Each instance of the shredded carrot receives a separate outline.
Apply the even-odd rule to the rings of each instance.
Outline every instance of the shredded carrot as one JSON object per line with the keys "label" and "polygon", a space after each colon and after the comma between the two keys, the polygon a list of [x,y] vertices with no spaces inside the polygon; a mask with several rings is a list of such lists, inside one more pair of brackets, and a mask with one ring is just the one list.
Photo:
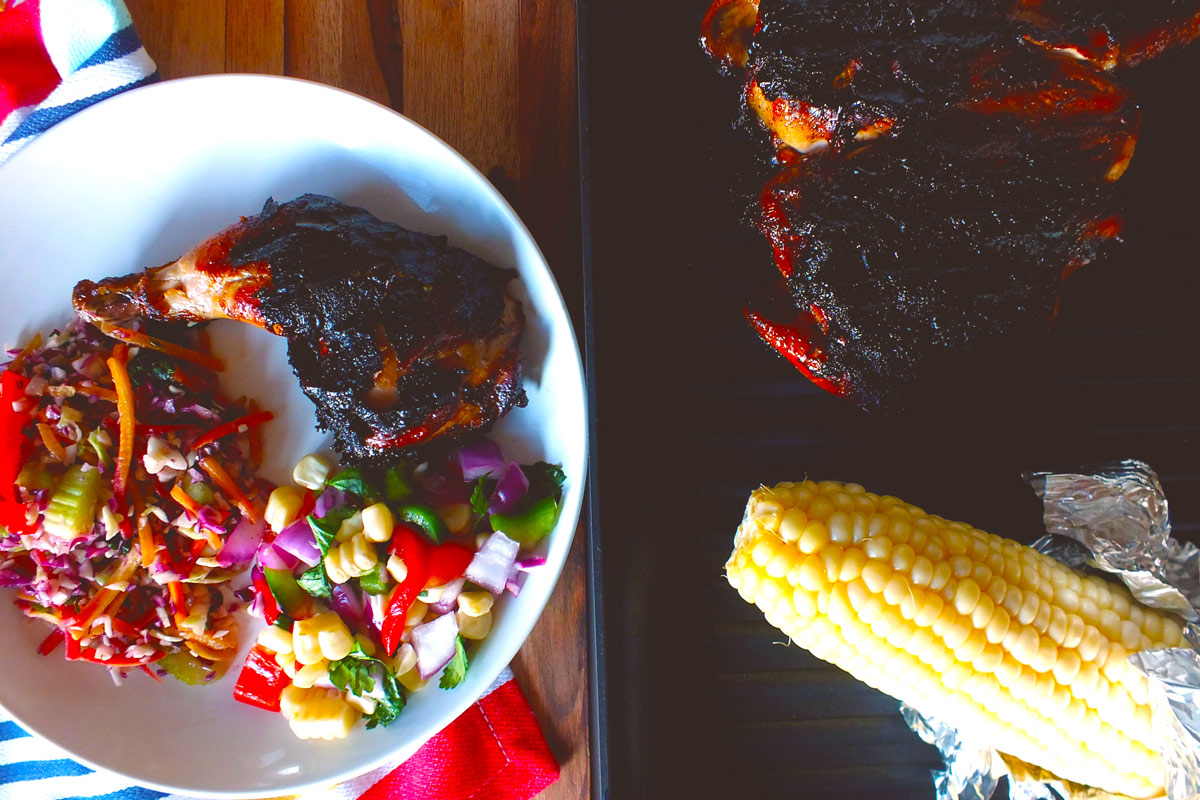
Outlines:
{"label": "shredded carrot", "polygon": [[188,612],[187,600],[182,582],[178,581],[171,581],[168,585],[169,594],[174,607],[173,614],[176,625],[181,625]]}
{"label": "shredded carrot", "polygon": [[239,432],[243,426],[252,430],[274,418],[273,412],[265,411],[258,411],[219,425],[197,438],[192,447],[193,451],[205,446],[222,438]]}
{"label": "shredded carrot", "polygon": [[191,362],[217,372],[225,370],[223,361],[213,356],[163,340],[153,337],[141,332],[117,326],[103,326],[102,331],[109,336],[132,345],[155,350],[178,359]]}
{"label": "shredded carrot", "polygon": [[30,341],[11,362],[7,367],[8,370],[19,373],[21,372],[25,358],[41,345],[43,339],[40,332],[33,336]]}
{"label": "shredded carrot", "polygon": [[186,510],[192,514],[198,516],[200,505],[196,500],[186,493],[181,486],[177,483],[173,487],[169,493],[170,497]]}
{"label": "shredded carrot", "polygon": [[114,403],[118,400],[117,394],[114,390],[103,387],[84,385],[74,387],[76,393],[89,396],[95,396]]}
{"label": "shredded carrot", "polygon": [[133,513],[137,522],[137,530],[141,563],[144,568],[150,569],[156,560],[157,552],[157,545],[149,518],[142,515],[144,507],[143,500],[139,486],[135,481],[129,486],[129,494]]}
{"label": "shredded carrot", "polygon": [[146,664],[142,664],[140,667],[143,671],[157,682],[159,683],[163,683],[163,679]]}
{"label": "shredded carrot", "polygon": [[55,434],[52,426],[40,422],[37,426],[41,438],[47,449],[57,460],[64,463],[68,460],[66,451]]}
{"label": "shredded carrot", "polygon": [[136,421],[134,411],[134,401],[133,392],[125,362],[115,354],[106,360],[112,376],[117,398],[117,405],[119,424],[119,444],[113,482],[114,492],[119,499],[124,497],[132,460]]}
{"label": "shredded carrot", "polygon": [[200,459],[198,463],[201,468],[241,511],[244,516],[252,522],[257,522],[258,516],[253,506],[225,469],[211,457],[205,457]]}

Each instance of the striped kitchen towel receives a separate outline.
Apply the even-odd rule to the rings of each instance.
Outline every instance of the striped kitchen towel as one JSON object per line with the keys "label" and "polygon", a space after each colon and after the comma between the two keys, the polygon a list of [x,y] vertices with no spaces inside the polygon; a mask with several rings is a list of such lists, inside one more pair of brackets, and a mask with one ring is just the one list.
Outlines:
{"label": "striped kitchen towel", "polygon": [[[304,793],[289,800],[528,800],[558,779],[558,766],[542,735],[539,725],[511,671],[506,668],[483,697],[406,761],[385,766],[332,787]],[[130,785],[125,779],[110,773],[94,771],[71,760],[69,755],[45,741],[26,732],[0,709],[0,800],[193,800],[186,797]]]}
{"label": "striped kitchen towel", "polygon": [[121,0],[0,0],[0,164],[41,132],[82,109],[109,96],[159,79],[156,67],[141,44],[128,12]]}

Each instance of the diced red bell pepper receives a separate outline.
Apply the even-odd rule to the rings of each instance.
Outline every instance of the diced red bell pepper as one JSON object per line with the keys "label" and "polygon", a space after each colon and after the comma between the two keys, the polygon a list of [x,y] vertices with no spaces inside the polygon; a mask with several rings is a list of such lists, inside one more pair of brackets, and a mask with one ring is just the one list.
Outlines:
{"label": "diced red bell pepper", "polygon": [[97,655],[95,649],[90,647],[82,647],[73,636],[64,636],[66,647],[66,660],[81,660],[117,668],[140,667],[157,661],[165,656],[165,652],[159,650],[147,658],[133,658],[115,655],[107,659],[100,659]]}
{"label": "diced red bell pepper", "polygon": [[249,652],[234,689],[234,698],[242,702],[266,710],[280,712],[280,697],[282,692],[290,683],[290,678],[269,652],[260,645],[255,645]]}
{"label": "diced red bell pepper", "polygon": [[431,546],[411,527],[402,523],[395,526],[388,551],[403,560],[407,570],[406,576],[391,593],[381,627],[381,643],[389,656],[394,654],[400,643],[408,612],[429,579],[429,559]]}
{"label": "diced red bell pepper", "polygon": [[41,655],[48,655],[56,649],[58,645],[64,641],[64,634],[61,628],[55,628],[42,642],[37,648],[37,652]]}
{"label": "diced red bell pepper", "polygon": [[474,557],[474,552],[467,547],[456,542],[447,542],[432,549],[429,560],[429,570],[428,585],[435,586],[443,585],[462,576]]}
{"label": "diced red bell pepper", "polygon": [[35,529],[27,523],[26,505],[19,501],[14,484],[29,450],[30,442],[23,430],[30,419],[29,412],[19,412],[14,409],[14,404],[25,399],[25,391],[28,381],[26,377],[10,370],[4,370],[0,375],[0,525],[11,532],[28,533]]}
{"label": "diced red bell pepper", "polygon": [[399,646],[409,610],[421,592],[429,585],[442,585],[461,577],[473,558],[473,552],[462,544],[450,542],[435,546],[431,545],[415,527],[404,523],[398,523],[395,528],[388,550],[403,560],[407,570],[405,580],[399,583],[390,596],[381,628],[381,641],[387,654],[392,655]]}
{"label": "diced red bell pepper", "polygon": [[254,588],[261,600],[265,621],[269,624],[273,624],[279,617],[281,612],[277,602],[260,570],[252,576],[252,583]]}

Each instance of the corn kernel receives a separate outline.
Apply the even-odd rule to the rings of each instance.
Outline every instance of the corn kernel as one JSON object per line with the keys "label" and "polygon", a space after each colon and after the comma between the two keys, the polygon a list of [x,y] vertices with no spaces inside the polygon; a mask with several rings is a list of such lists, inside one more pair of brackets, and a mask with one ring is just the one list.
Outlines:
{"label": "corn kernel", "polygon": [[321,660],[311,664],[306,664],[297,669],[293,677],[293,685],[300,688],[312,688],[316,682],[328,676],[328,662]]}
{"label": "corn kernel", "polygon": [[386,567],[387,571],[397,583],[401,583],[407,578],[407,568],[403,560],[397,555],[391,554],[387,562]]}
{"label": "corn kernel", "polygon": [[279,627],[275,625],[269,625],[261,630],[257,638],[257,643],[274,653],[281,654],[291,653],[293,648],[291,631]]}
{"label": "corn kernel", "polygon": [[487,591],[472,591],[470,592],[462,592],[458,597],[458,608],[465,616],[477,617],[490,612],[494,603],[494,597]]}
{"label": "corn kernel", "polygon": [[316,491],[323,488],[332,468],[332,464],[328,459],[316,454],[309,454],[300,459],[294,467],[292,476],[295,483],[303,487]]}
{"label": "corn kernel", "polygon": [[264,518],[269,527],[275,532],[279,532],[296,520],[300,509],[304,501],[304,492],[296,487],[286,486],[281,486],[274,489],[270,494],[264,514]]}
{"label": "corn kernel", "polygon": [[470,616],[460,610],[455,613],[459,627],[459,633],[464,639],[484,639],[490,631],[492,622],[492,615],[490,611],[478,616]]}
{"label": "corn kernel", "polygon": [[391,539],[394,527],[394,520],[391,511],[385,503],[375,503],[363,509],[361,518],[363,527],[363,533],[368,541],[375,543],[382,543]]}

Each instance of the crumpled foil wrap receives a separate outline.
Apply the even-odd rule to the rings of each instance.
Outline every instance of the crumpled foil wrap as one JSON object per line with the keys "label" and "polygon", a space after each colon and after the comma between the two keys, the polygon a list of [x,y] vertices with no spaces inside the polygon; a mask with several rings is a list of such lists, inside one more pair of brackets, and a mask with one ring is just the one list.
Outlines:
{"label": "crumpled foil wrap", "polygon": [[[1200,645],[1200,548],[1172,539],[1166,498],[1154,471],[1142,462],[1128,460],[1098,467],[1082,474],[1034,473],[1024,476],[1043,500],[1046,535],[1031,546],[1077,569],[1107,572],[1119,578],[1142,604],[1176,613],[1186,620],[1185,635],[1195,648]],[[1004,776],[1009,777],[1009,796],[1015,800],[1120,800],[1123,796],[1061,780],[1046,771],[994,750],[989,744],[973,741],[945,722],[902,703],[901,712],[911,729],[941,752],[947,767],[933,774],[937,800],[988,800]],[[1155,729],[1163,733],[1163,756],[1168,765],[1167,800],[1200,800],[1200,652],[1184,648],[1135,653],[1130,661],[1150,677]]]}

